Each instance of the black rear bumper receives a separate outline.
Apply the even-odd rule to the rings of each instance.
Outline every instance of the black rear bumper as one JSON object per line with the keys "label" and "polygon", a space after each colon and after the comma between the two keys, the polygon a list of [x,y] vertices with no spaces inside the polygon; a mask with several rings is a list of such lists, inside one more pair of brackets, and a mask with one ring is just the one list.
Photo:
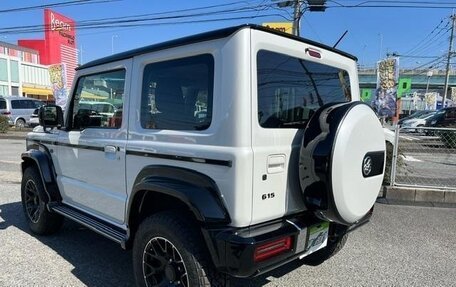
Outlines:
{"label": "black rear bumper", "polygon": [[[209,248],[214,264],[218,271],[237,277],[253,277],[271,270],[296,259],[306,254],[306,250],[309,238],[309,227],[323,222],[308,213],[304,213],[275,221],[250,227],[238,229],[234,228],[216,229],[203,229],[203,233]],[[258,246],[277,239],[283,238],[288,236],[292,237],[291,249],[269,259],[259,262],[255,262],[254,258],[255,250]],[[365,218],[355,225],[350,227],[342,226],[332,223],[330,223],[328,239],[341,236],[368,222],[372,214],[368,214]]]}

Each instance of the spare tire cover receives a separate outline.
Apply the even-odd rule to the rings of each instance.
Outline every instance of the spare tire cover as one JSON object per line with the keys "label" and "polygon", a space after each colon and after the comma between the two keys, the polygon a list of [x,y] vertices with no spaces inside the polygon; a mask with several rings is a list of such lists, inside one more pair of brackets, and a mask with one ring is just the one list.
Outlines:
{"label": "spare tire cover", "polygon": [[350,225],[356,223],[365,216],[372,208],[378,195],[383,180],[385,156],[385,140],[381,124],[372,109],[367,105],[361,102],[342,103],[330,104],[321,107],[310,120],[305,130],[300,153],[299,168],[300,183],[305,203],[310,210],[314,210],[319,217],[345,225]]}

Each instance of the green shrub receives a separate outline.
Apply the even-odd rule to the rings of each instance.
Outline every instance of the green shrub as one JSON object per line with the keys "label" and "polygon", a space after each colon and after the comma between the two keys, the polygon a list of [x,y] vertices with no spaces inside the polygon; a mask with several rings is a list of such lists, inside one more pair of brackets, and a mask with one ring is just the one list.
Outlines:
{"label": "green shrub", "polygon": [[8,117],[1,115],[0,116],[0,133],[6,133],[8,131],[9,125],[8,121]]}

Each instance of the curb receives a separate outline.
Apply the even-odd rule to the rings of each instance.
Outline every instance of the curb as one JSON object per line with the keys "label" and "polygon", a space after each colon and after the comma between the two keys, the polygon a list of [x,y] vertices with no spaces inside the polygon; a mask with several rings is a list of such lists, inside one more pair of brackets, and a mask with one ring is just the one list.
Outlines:
{"label": "curb", "polygon": [[380,190],[379,197],[379,202],[393,204],[402,204],[422,206],[449,207],[456,207],[456,191],[452,190],[446,190],[404,187],[389,186],[385,186]]}

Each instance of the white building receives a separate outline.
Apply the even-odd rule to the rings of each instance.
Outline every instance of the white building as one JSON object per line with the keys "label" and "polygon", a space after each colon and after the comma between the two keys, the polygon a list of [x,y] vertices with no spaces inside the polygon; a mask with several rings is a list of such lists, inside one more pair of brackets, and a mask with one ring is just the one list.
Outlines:
{"label": "white building", "polygon": [[52,101],[53,99],[49,74],[47,66],[41,65],[39,63],[39,53],[35,50],[0,41],[0,95],[8,95],[25,96],[45,100]]}

